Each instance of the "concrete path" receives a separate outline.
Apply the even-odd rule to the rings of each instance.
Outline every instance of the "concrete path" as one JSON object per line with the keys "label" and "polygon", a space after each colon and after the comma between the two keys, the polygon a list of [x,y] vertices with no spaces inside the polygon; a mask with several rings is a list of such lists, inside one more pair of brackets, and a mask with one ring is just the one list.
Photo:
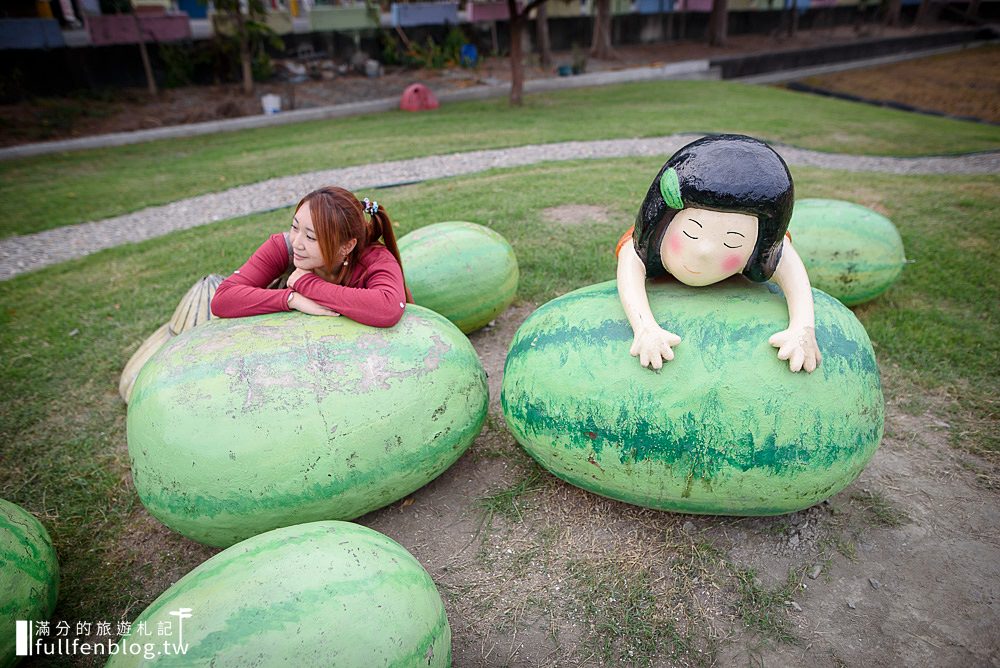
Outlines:
{"label": "concrete path", "polygon": [[[356,191],[420,181],[466,175],[496,168],[509,168],[553,161],[649,156],[667,157],[699,135],[678,134],[655,138],[554,143],[441,155],[340,168],[278,178],[186,199],[116,217],[0,240],[0,280],[126,243],[131,243],[226,219],[293,205],[304,194],[321,186],[335,184]],[[777,149],[789,164],[859,172],[876,172],[900,174],[1000,174],[1000,151],[953,157],[908,158],[874,157],[831,154],[779,145]]]}

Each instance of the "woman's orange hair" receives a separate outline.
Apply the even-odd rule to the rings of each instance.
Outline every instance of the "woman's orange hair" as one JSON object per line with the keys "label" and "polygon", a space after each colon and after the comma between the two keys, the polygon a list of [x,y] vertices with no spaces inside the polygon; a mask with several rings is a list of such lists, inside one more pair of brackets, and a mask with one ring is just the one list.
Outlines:
{"label": "woman's orange hair", "polygon": [[[366,220],[366,208],[354,194],[344,188],[329,186],[313,191],[302,198],[295,208],[296,213],[305,204],[309,204],[309,211],[326,269],[334,283],[341,285],[346,283],[357,260],[368,246],[381,241],[397,260],[402,271],[402,263],[390,218],[383,208],[377,206]],[[351,239],[357,239],[355,247],[347,256],[346,263],[336,267],[338,250]],[[404,287],[408,301],[412,301],[406,288],[404,274]]]}

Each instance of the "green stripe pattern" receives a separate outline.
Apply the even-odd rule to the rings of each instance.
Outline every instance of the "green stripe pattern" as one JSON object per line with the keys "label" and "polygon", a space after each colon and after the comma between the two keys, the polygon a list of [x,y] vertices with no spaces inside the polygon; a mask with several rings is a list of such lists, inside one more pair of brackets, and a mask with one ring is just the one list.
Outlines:
{"label": "green stripe pattern", "polygon": [[516,296],[519,274],[517,260],[512,247],[502,235],[482,225],[458,221],[439,223],[423,227],[400,238],[399,245],[406,280],[416,303],[442,314],[467,334],[482,328],[507,308]]}
{"label": "green stripe pattern", "polygon": [[55,608],[58,594],[59,574],[57,556],[51,540],[43,525],[31,514],[16,504],[0,499],[0,667],[14,666],[15,661],[15,620],[39,621],[48,620]]}
{"label": "green stripe pattern", "polygon": [[396,501],[426,484],[454,463],[478,435],[486,416],[488,393],[485,372],[469,340],[440,314],[409,304],[399,324],[386,330],[364,326],[343,317],[315,317],[292,312],[236,319],[214,319],[170,340],[144,367],[135,384],[127,416],[127,434],[134,484],[146,508],[166,525],[192,539],[220,547],[278,527],[326,519],[349,520]]}
{"label": "green stripe pattern", "polygon": [[643,367],[628,352],[634,336],[621,307],[614,281],[583,288],[543,305],[525,321],[513,339],[505,365],[501,401],[507,423],[517,440],[544,467],[567,482],[599,494],[641,506],[678,512],[736,515],[770,515],[796,511],[831,496],[855,479],[878,446],[883,432],[884,409],[878,367],[865,330],[850,311],[827,294],[814,290],[822,364],[813,374],[790,372],[767,339],[787,326],[786,303],[778,288],[737,278],[712,286],[692,288],[673,281],[646,284],[651,306],[661,326],[681,336],[675,359],[656,372]]}
{"label": "green stripe pattern", "polygon": [[[399,544],[376,531],[349,522],[321,521],[273,530],[231,546],[194,569],[168,589],[140,614],[118,647],[136,646],[111,658],[106,667],[119,668],[152,664],[165,667],[211,666],[215,668],[288,665],[296,668],[450,666],[451,634],[443,603],[431,577],[414,557]],[[163,642],[186,644],[186,653],[163,653]],[[180,629],[178,616],[169,614],[184,607],[191,610]],[[151,641],[153,657],[135,651]],[[162,622],[168,630],[163,636],[156,635]],[[142,635],[140,621],[153,636]]]}
{"label": "green stripe pattern", "polygon": [[875,298],[888,289],[901,273],[906,261],[902,239],[894,224],[886,217],[866,207],[846,201],[827,199],[804,199],[796,202],[789,228],[794,246],[806,267],[812,285],[835,297],[848,306],[860,304]]}

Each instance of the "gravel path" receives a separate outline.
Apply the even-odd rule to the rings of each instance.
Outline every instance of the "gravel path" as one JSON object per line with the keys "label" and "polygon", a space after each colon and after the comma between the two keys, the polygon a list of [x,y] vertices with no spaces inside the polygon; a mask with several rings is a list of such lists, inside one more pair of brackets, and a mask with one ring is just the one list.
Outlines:
{"label": "gravel path", "polygon": [[[121,216],[0,240],[0,281],[16,275],[127,243],[137,242],[172,232],[249,214],[292,205],[304,194],[316,188],[333,183],[355,191],[382,186],[470,174],[496,168],[510,168],[550,161],[646,156],[668,156],[699,135],[679,134],[656,138],[569,142],[467,152],[355,166],[278,178],[149,208]],[[1000,174],[1000,151],[951,157],[907,158],[871,157],[824,153],[780,145],[779,152],[790,165],[818,167],[858,172],[878,172],[900,174]]]}

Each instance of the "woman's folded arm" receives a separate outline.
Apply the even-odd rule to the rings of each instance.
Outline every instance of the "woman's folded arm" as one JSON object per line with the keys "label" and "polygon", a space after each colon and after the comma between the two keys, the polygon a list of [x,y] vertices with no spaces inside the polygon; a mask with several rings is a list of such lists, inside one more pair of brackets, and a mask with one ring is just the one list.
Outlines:
{"label": "woman's folded arm", "polygon": [[327,282],[314,274],[306,274],[295,281],[295,291],[330,309],[360,323],[377,327],[390,327],[396,324],[402,316],[406,301],[402,272],[394,257],[387,251],[377,255],[366,271],[365,287],[346,287]]}
{"label": "woman's folded arm", "polygon": [[288,289],[269,289],[265,287],[286,270],[288,265],[288,251],[282,234],[275,234],[265,241],[244,265],[220,284],[212,301],[211,308],[213,315],[224,318],[249,316],[289,310],[288,299],[292,291]]}

